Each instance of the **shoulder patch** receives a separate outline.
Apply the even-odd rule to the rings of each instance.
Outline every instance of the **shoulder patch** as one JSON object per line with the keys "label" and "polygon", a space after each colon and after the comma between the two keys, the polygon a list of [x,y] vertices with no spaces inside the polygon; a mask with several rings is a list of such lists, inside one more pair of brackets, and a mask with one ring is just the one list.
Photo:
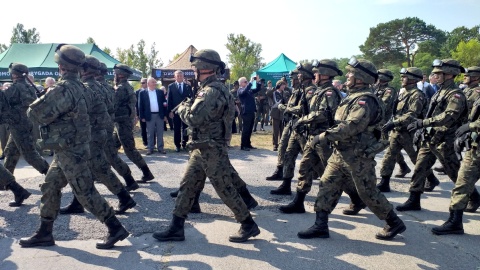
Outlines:
{"label": "shoulder patch", "polygon": [[461,96],[460,94],[455,94],[454,97],[458,99],[462,97]]}
{"label": "shoulder patch", "polygon": [[313,94],[314,91],[313,90],[309,90],[308,93],[309,94]]}
{"label": "shoulder patch", "polygon": [[476,92],[479,93],[480,93],[480,89],[477,89]]}
{"label": "shoulder patch", "polygon": [[327,91],[326,94],[328,96],[332,96],[332,91]]}
{"label": "shoulder patch", "polygon": [[366,101],[364,100],[359,100],[358,103],[360,105],[365,105],[366,103]]}
{"label": "shoulder patch", "polygon": [[203,97],[205,93],[203,92],[199,92],[197,96],[198,97]]}
{"label": "shoulder patch", "polygon": [[386,91],[387,93],[391,93],[391,89],[387,89]]}

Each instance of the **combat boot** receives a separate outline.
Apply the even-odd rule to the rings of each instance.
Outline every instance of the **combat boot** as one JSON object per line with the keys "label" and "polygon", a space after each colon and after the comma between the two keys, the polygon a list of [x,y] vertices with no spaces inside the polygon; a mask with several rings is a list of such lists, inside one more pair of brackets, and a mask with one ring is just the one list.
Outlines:
{"label": "combat boot", "polygon": [[467,206],[464,211],[467,212],[476,212],[476,211],[480,206],[480,195],[475,187],[473,191],[470,195],[470,197]]}
{"label": "combat boot", "polygon": [[258,203],[253,197],[249,191],[246,186],[240,187],[237,191],[249,210],[254,209],[257,205],[258,207]]}
{"label": "combat boot", "polygon": [[117,214],[122,214],[126,212],[127,210],[132,208],[136,206],[136,203],[130,195],[128,191],[127,190],[123,188],[117,195],[118,199],[119,199],[118,208],[115,212]]}
{"label": "combat boot", "polygon": [[201,207],[200,209],[199,199],[201,192],[197,192],[195,196],[194,201],[191,208],[189,212],[192,213],[201,213]]}
{"label": "combat boot", "polygon": [[382,240],[388,240],[393,239],[396,235],[401,233],[405,231],[406,227],[404,223],[396,214],[392,209],[387,215],[386,222],[387,223],[384,227],[382,231],[381,231],[375,235],[376,238]]}
{"label": "combat boot", "polygon": [[445,170],[443,166],[444,165],[439,165],[441,166],[435,167],[433,169],[434,171],[445,174]]}
{"label": "combat boot", "polygon": [[59,210],[59,214],[65,215],[66,214],[76,214],[83,213],[85,212],[84,208],[80,203],[76,197],[77,196],[73,195],[73,199],[71,203],[68,206],[60,208]]}
{"label": "combat boot", "polygon": [[116,217],[117,216],[113,216],[105,220],[105,225],[106,225],[108,229],[108,233],[103,242],[97,242],[96,244],[96,248],[99,249],[109,249],[113,247],[118,241],[121,241],[128,237],[130,233],[127,231]]}
{"label": "combat boot", "polygon": [[140,181],[138,181],[142,183],[146,183],[146,182],[154,179],[154,177],[149,168],[146,164],[145,166],[144,166],[140,168],[143,174],[143,175]]}
{"label": "combat boot", "polygon": [[441,183],[440,182],[436,176],[435,176],[433,172],[427,176],[427,179],[424,186],[424,191],[427,192],[432,192],[436,186],[437,186]]}
{"label": "combat boot", "polygon": [[125,187],[126,190],[128,191],[132,191],[138,189],[139,187],[138,183],[135,180],[130,171],[127,175],[123,176],[124,179],[126,184]]}
{"label": "combat boot", "polygon": [[270,194],[277,195],[290,195],[292,194],[291,189],[292,178],[284,178],[282,184],[276,189],[270,191]]}
{"label": "combat boot", "polygon": [[351,204],[350,202],[349,208],[343,210],[343,214],[346,215],[356,215],[358,214],[360,210],[364,209],[367,205],[362,201],[357,192],[353,193],[355,194],[349,194],[350,200],[351,198]]}
{"label": "combat boot", "polygon": [[241,222],[241,226],[239,230],[236,234],[232,235],[229,236],[229,241],[232,242],[243,242],[247,241],[250,237],[254,237],[260,234],[260,230],[257,225],[254,221],[251,215],[249,215],[245,220]]}
{"label": "combat boot", "polygon": [[291,203],[287,205],[281,206],[279,208],[280,211],[287,214],[294,213],[305,213],[304,202],[306,195],[306,193],[304,192],[297,192],[297,193],[294,199]]}
{"label": "combat boot", "polygon": [[180,190],[178,189],[175,191],[170,193],[170,195],[172,198],[176,198],[177,197]]}
{"label": "combat boot", "polygon": [[405,203],[397,206],[396,209],[398,211],[417,211],[421,210],[420,200],[421,194],[421,192],[410,192],[410,196],[409,197]]}
{"label": "combat boot", "polygon": [[384,176],[382,176],[380,183],[376,186],[380,191],[386,193],[391,191],[390,188],[389,184],[390,180],[390,177]]}
{"label": "combat boot", "polygon": [[266,177],[266,180],[282,180],[283,178],[283,166],[277,166],[276,170],[274,171],[273,175]]}
{"label": "combat boot", "polygon": [[163,231],[158,231],[153,233],[153,238],[157,239],[159,241],[184,241],[185,239],[184,232],[184,228],[185,218],[178,217],[174,214],[170,225],[167,230]]}
{"label": "combat boot", "polygon": [[307,229],[299,232],[297,234],[298,237],[303,239],[320,238],[329,238],[328,219],[328,212],[322,211],[317,211],[316,214],[316,219],[314,225]]}
{"label": "combat boot", "polygon": [[400,167],[400,169],[399,173],[395,175],[395,177],[402,178],[406,176],[407,174],[411,172],[411,170],[408,166],[404,160],[403,162],[399,163]]}
{"label": "combat boot", "polygon": [[431,230],[434,234],[438,235],[455,234],[464,234],[463,224],[462,219],[463,215],[463,211],[461,210],[450,210],[450,215],[448,219],[445,223],[440,226],[433,227]]}
{"label": "combat boot", "polygon": [[52,234],[53,228],[53,220],[51,220],[43,219],[42,217],[41,221],[40,228],[36,231],[34,235],[29,238],[22,238],[19,242],[19,244],[23,247],[47,246],[49,246],[56,245]]}
{"label": "combat boot", "polygon": [[13,182],[6,186],[6,188],[11,190],[14,195],[14,200],[10,202],[9,201],[9,206],[13,207],[17,207],[21,206],[24,200],[28,198],[28,197],[32,194],[21,186],[21,185],[14,181],[15,182]]}

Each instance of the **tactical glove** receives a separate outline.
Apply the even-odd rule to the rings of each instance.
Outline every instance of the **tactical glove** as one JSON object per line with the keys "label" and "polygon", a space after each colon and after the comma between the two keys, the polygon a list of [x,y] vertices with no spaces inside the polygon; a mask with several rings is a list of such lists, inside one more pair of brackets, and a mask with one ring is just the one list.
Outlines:
{"label": "tactical glove", "polygon": [[395,126],[393,122],[392,121],[388,121],[385,125],[383,125],[381,129],[383,133],[387,133],[394,129]]}
{"label": "tactical glove", "polygon": [[413,122],[407,126],[408,131],[411,132],[412,132],[423,127],[423,121],[422,119],[418,119],[414,122]]}
{"label": "tactical glove", "polygon": [[467,123],[461,126],[456,130],[455,135],[457,137],[459,137],[466,133],[470,131],[469,124],[470,123]]}

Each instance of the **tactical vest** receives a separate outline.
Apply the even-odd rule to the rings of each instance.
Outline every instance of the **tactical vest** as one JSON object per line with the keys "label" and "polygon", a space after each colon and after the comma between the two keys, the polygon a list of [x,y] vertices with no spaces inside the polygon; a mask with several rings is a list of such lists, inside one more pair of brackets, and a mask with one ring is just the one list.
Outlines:
{"label": "tactical vest", "polygon": [[[395,112],[396,105],[398,98],[398,91],[392,87],[387,85],[388,86],[383,86],[379,87],[375,92],[375,95],[378,97],[379,101],[383,103],[383,107],[385,111],[384,118],[384,122],[386,122],[391,119],[392,115],[394,115],[394,110]],[[387,100],[387,94],[390,94],[390,98],[389,96]]]}
{"label": "tactical vest", "polygon": [[106,129],[110,122],[111,121],[110,116],[107,111],[107,108],[102,96],[101,95],[101,88],[92,78],[84,82],[85,88],[86,93],[85,93],[90,121],[91,129],[93,131],[98,131]]}
{"label": "tactical vest", "polygon": [[[326,109],[330,108],[332,116],[330,117],[334,118],[335,113],[338,106],[338,104],[333,105],[331,99],[335,97],[340,101],[343,99],[338,89],[332,86],[327,87],[322,89],[318,87],[310,101],[310,112],[314,112],[319,111],[322,104],[322,100],[325,99],[328,104],[328,108],[323,108]],[[309,124],[309,135],[316,135],[321,133],[331,127],[328,122],[329,121],[325,121],[321,123],[313,123]]]}
{"label": "tactical vest", "polygon": [[407,105],[409,105],[410,99],[417,93],[418,95],[423,97],[423,102],[422,111],[421,115],[415,116],[420,119],[424,119],[427,109],[428,104],[427,103],[427,99],[425,95],[422,91],[415,87],[416,88],[409,90],[405,90],[409,92],[405,92],[400,96],[399,96],[396,108],[394,117],[396,116],[400,116],[404,114],[409,110],[412,109]]}
{"label": "tactical vest", "polygon": [[118,87],[116,91],[116,96],[120,93],[124,96],[122,100],[116,100],[115,121],[120,121],[133,120],[131,117],[135,110],[136,98],[133,87],[126,81],[121,83]]}
{"label": "tactical vest", "polygon": [[480,96],[480,86],[478,86],[476,87],[471,88],[469,87],[465,88],[463,91],[466,97],[467,101],[468,111],[470,112],[472,109],[474,103]]}

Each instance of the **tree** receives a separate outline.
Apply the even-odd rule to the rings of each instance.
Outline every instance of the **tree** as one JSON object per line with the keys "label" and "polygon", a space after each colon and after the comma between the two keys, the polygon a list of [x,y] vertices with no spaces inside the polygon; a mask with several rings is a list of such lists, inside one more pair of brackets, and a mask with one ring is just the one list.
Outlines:
{"label": "tree", "polygon": [[159,52],[155,49],[156,43],[154,42],[151,47],[150,50],[149,54],[147,55],[148,61],[149,74],[151,74],[152,69],[161,67],[163,66],[163,62],[161,58],[159,58]]}
{"label": "tree", "polygon": [[230,52],[227,56],[228,61],[230,65],[230,77],[233,78],[248,77],[255,71],[259,69],[265,65],[262,61],[263,59],[260,55],[262,51],[262,47],[261,44],[258,44],[251,41],[242,34],[236,35],[230,33],[227,37],[227,42],[226,47]]}
{"label": "tree", "polygon": [[437,29],[432,25],[428,25],[423,21],[416,17],[406,17],[408,18],[392,20],[386,23],[381,23],[374,27],[370,28],[370,32],[368,37],[364,44],[360,46],[360,49],[367,59],[371,60],[376,65],[380,65],[386,63],[390,63],[400,65],[406,61],[408,66],[414,66],[414,57],[411,58],[412,50],[425,41],[440,42],[444,35],[442,31]]}
{"label": "tree", "polygon": [[12,32],[12,36],[10,42],[11,44],[16,43],[20,43],[35,44],[39,42],[40,38],[39,32],[38,34],[35,28],[25,30],[23,24],[17,23],[16,27],[14,28]]}
{"label": "tree", "polygon": [[87,44],[96,44],[96,43],[92,37],[88,37],[87,40]]}
{"label": "tree", "polygon": [[9,47],[4,44],[0,44],[0,53],[1,53],[7,50],[8,48]]}
{"label": "tree", "polygon": [[469,29],[463,26],[455,28],[451,32],[447,34],[447,38],[445,43],[443,44],[442,51],[442,58],[448,58],[452,53],[462,41],[467,42],[473,39],[480,41],[480,24]]}
{"label": "tree", "polygon": [[117,58],[120,62],[129,66],[130,67],[141,71],[143,77],[147,77],[151,75],[151,69],[163,66],[163,62],[158,56],[159,52],[155,48],[155,43],[153,43],[148,54],[146,53],[145,49],[146,45],[143,39],[137,43],[137,47],[136,51],[133,44],[127,49],[123,49],[117,48],[116,52]]}
{"label": "tree", "polygon": [[480,42],[476,39],[471,39],[466,42],[461,40],[455,51],[452,52],[452,58],[453,58],[460,62],[461,65],[466,68],[473,66],[480,66]]}

